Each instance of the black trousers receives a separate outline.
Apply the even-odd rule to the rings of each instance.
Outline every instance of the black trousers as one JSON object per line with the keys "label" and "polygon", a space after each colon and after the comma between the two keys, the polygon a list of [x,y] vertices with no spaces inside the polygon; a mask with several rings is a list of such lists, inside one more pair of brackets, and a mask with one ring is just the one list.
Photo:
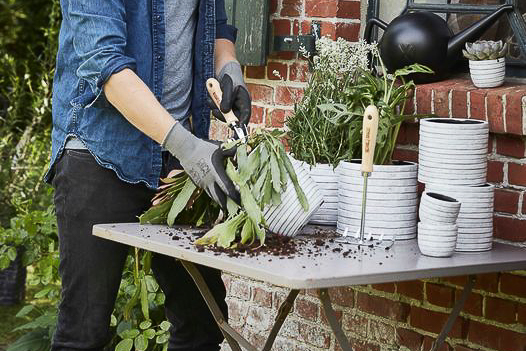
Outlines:
{"label": "black trousers", "polygon": [[[137,222],[137,217],[148,208],[154,192],[144,185],[130,184],[120,180],[114,171],[99,166],[87,150],[66,150],[56,166],[56,172],[53,180],[60,249],[60,263],[59,270],[62,280],[62,297],[59,309],[58,322],[52,345],[52,351],[103,350],[110,339],[109,322],[116,298],[126,257],[129,251],[128,246],[92,236],[93,224],[127,222]],[[218,351],[223,337],[191,277],[176,259],[155,253],[152,259],[152,271],[166,296],[165,307],[167,318],[173,324],[169,345],[169,351]],[[228,315],[225,300],[225,288],[218,270],[199,266],[201,272],[224,313]]]}

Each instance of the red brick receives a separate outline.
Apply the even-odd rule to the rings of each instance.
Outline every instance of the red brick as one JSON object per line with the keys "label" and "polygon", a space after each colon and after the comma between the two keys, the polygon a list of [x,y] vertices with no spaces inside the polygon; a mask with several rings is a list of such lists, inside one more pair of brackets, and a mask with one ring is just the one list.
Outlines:
{"label": "red brick", "polygon": [[336,26],[336,33],[335,31],[336,39],[340,37],[353,42],[357,41],[359,37],[360,25],[359,23],[337,23]]}
{"label": "red brick", "polygon": [[497,135],[496,139],[497,145],[497,153],[501,155],[509,156],[519,158],[525,157],[526,151],[526,139],[523,137],[515,137],[507,135]]}
{"label": "red brick", "polygon": [[318,305],[312,302],[305,299],[297,299],[295,305],[296,303],[296,307],[295,312],[296,313],[303,318],[313,321],[316,321],[318,316]]}
{"label": "red brick", "polygon": [[435,89],[434,92],[434,96],[433,100],[434,106],[434,112],[437,116],[442,117],[449,117],[449,88],[441,88],[439,89]]}
{"label": "red brick", "polygon": [[346,313],[343,318],[342,326],[344,330],[351,332],[353,334],[363,338],[367,337],[368,322],[369,320],[368,318],[360,315]]}
{"label": "red brick", "polygon": [[415,114],[414,103],[415,101],[414,90],[412,89],[408,92],[406,102],[404,108],[403,113],[407,115],[411,115]]}
{"label": "red brick", "polygon": [[320,29],[321,36],[327,36],[334,40],[335,38],[336,40],[336,27],[334,23],[328,22],[322,22],[321,25],[321,31]]}
{"label": "red brick", "polygon": [[[267,64],[267,76],[269,80],[287,80],[287,73],[288,69],[287,65],[282,63],[276,62],[271,62]],[[274,71],[277,71],[279,75],[276,75]]]}
{"label": "red brick", "polygon": [[276,89],[276,93],[275,100],[276,104],[281,105],[293,105],[300,102],[303,96],[304,91],[303,88],[298,88],[283,86],[278,86]]}
{"label": "red brick", "polygon": [[[411,306],[410,319],[410,325],[417,328],[430,332],[438,334],[446,322],[449,314],[428,310],[415,306]],[[462,317],[458,317],[455,322],[451,331],[448,336],[455,338],[463,338],[465,327],[465,321]]]}
{"label": "red brick", "polygon": [[384,283],[382,284],[373,284],[371,285],[373,289],[382,291],[390,293],[395,293],[396,287],[394,283]]}
{"label": "red brick", "polygon": [[463,275],[464,276],[458,276],[448,277],[442,278],[443,280],[455,285],[463,287],[466,284],[468,277]]}
{"label": "red brick", "polygon": [[306,82],[308,78],[308,73],[309,71],[308,64],[299,62],[296,62],[290,65],[290,80],[293,81]]}
{"label": "red brick", "polygon": [[523,110],[524,106],[522,100],[526,93],[525,88],[507,94],[506,99],[506,127],[507,133],[518,135],[523,135]]}
{"label": "red brick", "polygon": [[[432,346],[436,339],[425,336],[423,342],[422,350],[430,350]],[[451,349],[450,345],[446,342],[445,341],[442,345],[437,351],[450,351]]]}
{"label": "red brick", "polygon": [[501,351],[524,351],[526,347],[526,334],[505,329],[471,320],[467,340],[487,348],[495,349]]}
{"label": "red brick", "polygon": [[307,343],[316,347],[321,348],[327,349],[330,345],[331,333],[328,332],[322,329],[317,326],[313,326],[305,324],[300,322],[299,324],[300,334],[300,340],[303,339]]}
{"label": "red brick", "polygon": [[[370,342],[352,339],[350,340],[350,344],[351,346],[353,351],[380,351],[380,346],[376,344],[374,344]],[[341,351],[341,348],[335,348],[335,351]]]}
{"label": "red brick", "polygon": [[513,295],[524,298],[526,298],[526,276],[521,276],[507,273],[503,273],[501,277],[501,284],[500,288],[501,292],[506,294]]}
{"label": "red brick", "polygon": [[418,300],[422,300],[423,298],[423,290],[424,286],[423,282],[419,281],[408,281],[406,282],[398,282],[396,283],[397,287],[397,293],[413,298]]}
{"label": "red brick", "polygon": [[467,118],[468,116],[467,105],[467,91],[463,90],[458,90],[454,89],[452,92],[452,116],[456,118]]}
{"label": "red brick", "polygon": [[[298,54],[296,52],[290,51],[276,51],[268,55],[268,59],[277,60],[293,60],[297,59]],[[283,77],[284,80],[287,77]]]}
{"label": "red brick", "polygon": [[522,164],[510,163],[508,165],[508,179],[511,184],[522,186],[526,186],[526,164],[520,165]]}
{"label": "red brick", "polygon": [[244,281],[240,280],[233,280],[231,283],[230,290],[230,294],[231,296],[239,298],[243,300],[249,301],[250,299],[250,287],[248,283]]}
{"label": "red brick", "polygon": [[523,204],[521,213],[524,215],[526,215],[526,192],[524,192],[523,195]]}
{"label": "red brick", "polygon": [[484,273],[486,274],[481,274],[477,275],[476,280],[475,286],[474,287],[475,289],[484,290],[484,291],[497,293],[498,291],[498,285],[500,274],[501,273]]}
{"label": "red brick", "polygon": [[397,336],[397,340],[400,346],[406,346],[409,350],[414,351],[419,351],[423,340],[423,335],[420,334],[412,330],[403,328],[396,328]]}
{"label": "red brick", "polygon": [[454,348],[454,351],[477,351],[477,350],[464,346],[460,345],[456,345]]}
{"label": "red brick", "polygon": [[495,191],[495,211],[499,212],[503,212],[511,214],[516,214],[518,211],[519,192],[504,189],[496,188]]}
{"label": "red brick", "polygon": [[518,322],[526,326],[526,304],[523,303],[518,305],[518,311],[517,315],[518,319]]}
{"label": "red brick", "polygon": [[512,301],[488,296],[485,301],[485,317],[489,319],[508,324],[515,323],[516,317],[517,305],[518,304]]}
{"label": "red brick", "polygon": [[431,114],[431,90],[428,88],[424,86],[418,86],[416,89],[416,97],[417,113],[420,114]]}
{"label": "red brick", "polygon": [[341,18],[345,18],[360,19],[361,17],[361,3],[360,1],[352,0],[340,0],[338,3],[338,7],[336,17]]}
{"label": "red brick", "polygon": [[[482,295],[473,292],[468,295],[462,311],[468,314],[476,316],[482,316],[483,308],[483,299]],[[460,299],[462,292],[461,288],[460,290],[456,290],[455,299]]]}
{"label": "red brick", "polygon": [[332,302],[337,305],[347,307],[353,307],[354,303],[354,292],[351,287],[340,287],[338,288],[333,288],[329,289],[329,295]]}
{"label": "red brick", "polygon": [[275,127],[279,128],[283,126],[288,115],[289,117],[293,112],[292,110],[274,109],[268,109],[267,112],[266,117],[267,117],[265,122],[267,127]]}
{"label": "red brick", "polygon": [[296,17],[300,15],[302,11],[303,0],[283,0],[282,3],[282,8],[281,13],[280,11],[281,16],[285,16]]}
{"label": "red brick", "polygon": [[391,158],[394,160],[401,160],[414,162],[418,162],[418,152],[414,150],[409,150],[397,148],[396,147]]}
{"label": "red brick", "polygon": [[487,98],[487,114],[489,126],[489,131],[496,133],[505,133],[504,118],[504,105],[502,96],[500,94],[492,93],[488,93]]}
{"label": "red brick", "polygon": [[270,0],[269,5],[269,13],[272,14],[277,13],[278,5],[278,0]]}
{"label": "red brick", "polygon": [[250,92],[252,101],[255,102],[259,102],[263,103],[270,104],[273,102],[273,88],[269,86],[257,84],[247,83],[246,85],[249,92]]}
{"label": "red brick", "polygon": [[260,124],[264,122],[264,108],[262,107],[257,106],[253,104],[252,105],[252,110],[250,122],[256,124]]}
{"label": "red brick", "polygon": [[306,0],[306,16],[311,17],[336,17],[338,9],[338,0]]}
{"label": "red brick", "polygon": [[410,308],[408,304],[402,302],[390,300],[382,297],[370,295],[363,293],[359,292],[357,296],[357,307],[362,311],[402,322],[406,321],[409,314]]}
{"label": "red brick", "polygon": [[286,19],[275,19],[272,21],[273,27],[273,34],[275,35],[282,36],[286,36],[291,34],[291,21]]}
{"label": "red brick", "polygon": [[501,239],[510,241],[521,242],[526,241],[526,220],[517,219],[508,217],[494,216],[494,236]]}
{"label": "red brick", "polygon": [[499,183],[503,182],[503,175],[504,177],[503,168],[504,164],[502,162],[489,160],[488,163],[488,167],[487,178],[489,182],[495,183]]}
{"label": "red brick", "polygon": [[255,79],[264,79],[265,77],[266,70],[265,66],[247,66],[245,70],[247,79],[248,78]]}
{"label": "red brick", "polygon": [[481,120],[486,120],[486,105],[485,107],[486,91],[484,90],[475,90],[470,92],[470,114],[471,118]]}
{"label": "red brick", "polygon": [[443,307],[451,307],[454,302],[454,290],[453,288],[437,284],[430,283],[426,283],[426,289],[427,301],[432,304]]}
{"label": "red brick", "polygon": [[495,138],[493,134],[490,134],[488,140],[488,154],[493,154],[493,146],[497,144],[496,143]]}
{"label": "red brick", "polygon": [[369,329],[367,337],[368,340],[372,340],[382,344],[393,345],[396,341],[396,331],[394,327],[386,323],[379,321],[371,319],[369,322]]}
{"label": "red brick", "polygon": [[258,287],[254,288],[253,287],[252,297],[252,301],[259,305],[259,306],[271,308],[272,306],[272,292]]}
{"label": "red brick", "polygon": [[301,34],[304,35],[311,34],[311,21],[309,20],[303,20],[301,23]]}

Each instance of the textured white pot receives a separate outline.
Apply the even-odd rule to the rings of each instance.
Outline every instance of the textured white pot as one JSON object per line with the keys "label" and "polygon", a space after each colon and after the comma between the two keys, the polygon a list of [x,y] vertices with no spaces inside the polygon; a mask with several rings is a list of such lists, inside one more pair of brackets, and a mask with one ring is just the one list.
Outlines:
{"label": "textured white pot", "polygon": [[[396,235],[396,239],[411,239],[416,236],[417,190],[417,164],[408,162],[396,162],[392,165],[374,165],[372,173],[368,180],[365,225],[365,232],[377,238],[383,235],[391,237]],[[342,162],[339,167],[338,215],[337,228],[338,233],[343,234],[346,230],[350,235],[360,230],[361,217],[363,182],[360,159],[349,162]]]}
{"label": "textured white pot", "polygon": [[334,170],[332,165],[327,164],[318,164],[313,167],[309,167],[309,173],[312,178],[317,184],[320,189],[323,196],[324,202],[318,210],[314,213],[309,222],[309,223],[323,225],[336,225],[338,212],[337,213],[338,195],[338,176],[336,170]]}
{"label": "textured white pot", "polygon": [[424,192],[422,196],[419,211],[419,217],[421,221],[431,223],[435,222],[452,224],[456,223],[461,205],[461,203],[455,199],[451,197],[440,194],[428,192]]}
{"label": "textured white pot", "polygon": [[[483,251],[490,250],[492,246],[488,239],[493,233],[493,218],[494,186],[490,184],[486,184],[479,186],[464,186],[445,184],[428,183],[426,186],[426,192],[433,192],[443,194],[454,198],[461,202],[457,223],[458,227],[458,239],[455,251]],[[466,240],[479,239],[482,237],[487,242],[484,244],[478,244],[466,243]]]}
{"label": "textured white pot", "polygon": [[504,83],[505,75],[505,58],[501,58],[494,60],[489,60],[475,61],[469,60],[470,73],[472,81],[475,86],[479,88],[488,88],[500,86]]}
{"label": "textured white pot", "polygon": [[452,118],[429,118],[421,121],[420,125],[419,148],[419,169],[418,180],[423,183],[445,183],[455,185],[474,185],[485,184],[487,176],[487,159],[489,131],[488,123],[484,121]]}
{"label": "textured white pot", "polygon": [[288,236],[295,236],[309,221],[312,216],[319,208],[323,202],[323,196],[316,183],[309,174],[306,165],[296,160],[289,156],[290,159],[297,175],[298,181],[305,194],[309,204],[309,209],[305,212],[298,199],[294,186],[289,178],[287,187],[285,191],[282,195],[282,201],[280,205],[276,206],[268,206],[264,211],[264,216],[269,229],[271,231],[278,234]]}
{"label": "textured white pot", "polygon": [[438,257],[448,257],[452,255],[457,244],[458,230],[458,226],[454,224],[431,222],[418,222],[418,246],[423,255]]}

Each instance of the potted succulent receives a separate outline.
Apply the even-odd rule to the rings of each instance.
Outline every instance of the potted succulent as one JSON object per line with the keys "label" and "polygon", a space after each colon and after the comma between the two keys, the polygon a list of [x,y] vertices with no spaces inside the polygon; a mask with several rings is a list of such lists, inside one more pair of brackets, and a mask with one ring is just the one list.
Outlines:
{"label": "potted succulent", "polygon": [[507,51],[507,45],[501,41],[491,41],[482,40],[472,43],[466,43],[462,54],[469,60],[470,74],[474,85],[479,88],[488,88],[500,86],[504,83],[505,73],[505,58]]}
{"label": "potted succulent", "polygon": [[414,115],[406,116],[399,113],[404,110],[405,104],[414,85],[412,81],[406,82],[403,77],[416,73],[433,73],[430,69],[417,63],[388,74],[376,49],[371,49],[371,57],[379,62],[379,76],[368,69],[357,69],[352,78],[353,83],[345,89],[343,103],[330,103],[317,105],[326,119],[338,126],[345,126],[348,134],[345,147],[346,161],[339,163],[339,193],[337,229],[340,234],[357,232],[360,228],[363,179],[360,173],[362,140],[362,124],[365,108],[370,105],[376,105],[380,114],[373,170],[368,184],[365,232],[376,237],[384,235],[395,235],[395,239],[411,239],[416,236],[417,226],[417,164],[411,162],[395,161],[392,158],[400,126],[404,120],[423,116]]}
{"label": "potted succulent", "polygon": [[366,69],[368,64],[368,54],[376,47],[363,41],[355,42],[350,42],[340,38],[333,40],[327,37],[323,37],[316,41],[316,55],[312,57],[305,55],[311,65],[311,73],[301,101],[295,105],[294,114],[287,119],[286,123],[288,142],[291,154],[298,160],[308,163],[310,176],[316,181],[324,197],[324,202],[318,211],[312,216],[310,223],[326,225],[336,225],[337,220],[338,186],[338,178],[335,170],[339,162],[348,157],[348,151],[345,146],[348,142],[349,134],[346,126],[334,124],[326,118],[318,106],[326,104],[343,104],[347,98],[346,92],[354,83],[353,78],[357,69]]}

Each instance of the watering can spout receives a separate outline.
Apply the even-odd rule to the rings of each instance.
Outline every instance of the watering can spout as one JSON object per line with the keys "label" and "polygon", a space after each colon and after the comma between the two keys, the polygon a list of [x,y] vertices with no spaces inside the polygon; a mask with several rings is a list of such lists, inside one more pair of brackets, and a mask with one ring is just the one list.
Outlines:
{"label": "watering can spout", "polygon": [[513,5],[503,5],[494,12],[488,15],[452,37],[450,39],[448,43],[448,47],[447,56],[448,60],[455,60],[460,53],[466,42],[472,41],[479,38],[482,34],[498,20],[503,13],[510,11],[514,9]]}

